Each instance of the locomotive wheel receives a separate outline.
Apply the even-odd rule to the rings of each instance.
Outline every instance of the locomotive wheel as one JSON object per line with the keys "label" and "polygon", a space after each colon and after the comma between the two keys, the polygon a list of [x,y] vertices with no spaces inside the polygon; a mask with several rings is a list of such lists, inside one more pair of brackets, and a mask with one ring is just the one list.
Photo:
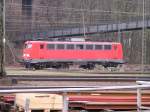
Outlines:
{"label": "locomotive wheel", "polygon": [[65,63],[60,63],[62,64],[56,65],[56,69],[69,69],[69,64]]}
{"label": "locomotive wheel", "polygon": [[63,68],[65,69],[69,69],[69,64],[63,64]]}
{"label": "locomotive wheel", "polygon": [[31,67],[27,64],[26,63],[25,68],[29,69],[27,68],[29,68]]}
{"label": "locomotive wheel", "polygon": [[87,67],[87,69],[92,70],[96,67],[95,66],[94,64],[88,64]]}
{"label": "locomotive wheel", "polygon": [[40,66],[35,65],[34,68],[35,70],[39,70],[40,68]]}
{"label": "locomotive wheel", "polygon": [[95,66],[94,64],[89,64],[85,65],[80,65],[80,68],[91,70],[92,70],[96,67]]}
{"label": "locomotive wheel", "polygon": [[29,70],[33,69],[33,65],[29,63],[27,63],[26,65],[25,63],[25,68],[29,69]]}
{"label": "locomotive wheel", "polygon": [[40,65],[35,65],[32,67],[36,70],[39,70],[44,68],[44,66]]}

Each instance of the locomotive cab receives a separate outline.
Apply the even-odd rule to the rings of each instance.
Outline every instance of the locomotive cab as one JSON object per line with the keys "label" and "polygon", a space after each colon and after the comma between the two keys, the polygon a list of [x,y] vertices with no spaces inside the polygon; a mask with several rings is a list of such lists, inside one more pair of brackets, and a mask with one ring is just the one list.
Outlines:
{"label": "locomotive cab", "polygon": [[112,45],[113,49],[112,47],[113,53],[113,59],[118,59],[122,60],[123,58],[123,56],[122,45],[119,43],[115,44]]}
{"label": "locomotive cab", "polygon": [[30,68],[34,66],[35,66],[36,63],[36,66],[39,61],[40,60],[44,58],[44,51],[45,47],[44,43],[35,41],[27,41],[26,43],[25,41],[23,52],[23,57],[22,55],[24,64],[26,67],[26,68]]}
{"label": "locomotive cab", "polygon": [[23,58],[24,60],[39,59],[43,59],[44,57],[43,58],[45,46],[43,43],[34,41],[28,41],[26,42],[25,43],[23,53]]}
{"label": "locomotive cab", "polygon": [[26,60],[30,59],[31,57],[32,48],[32,46],[33,48],[32,43],[28,42],[26,42],[24,46],[23,55],[23,59]]}

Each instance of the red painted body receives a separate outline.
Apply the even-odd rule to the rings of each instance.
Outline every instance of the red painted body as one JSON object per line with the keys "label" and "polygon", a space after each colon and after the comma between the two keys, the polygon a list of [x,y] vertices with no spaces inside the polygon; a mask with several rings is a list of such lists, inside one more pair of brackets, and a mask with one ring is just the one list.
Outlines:
{"label": "red painted body", "polygon": [[[42,60],[50,62],[57,62],[61,61],[66,62],[78,61],[83,62],[81,61],[88,62],[114,62],[123,63],[123,54],[122,47],[121,43],[111,42],[60,42],[40,41],[27,41],[26,43],[25,41],[25,46],[29,46],[25,48],[24,47],[23,54],[23,59],[27,61],[28,60],[38,60],[38,62],[42,61]],[[47,48],[47,44],[63,44],[66,46],[67,44],[71,44],[75,45],[80,44],[78,45],[83,45],[84,47],[83,49],[79,49],[79,50],[75,48],[76,49],[65,49],[67,48],[61,49],[49,49]],[[106,45],[110,45],[111,47],[112,48],[108,50],[103,49],[99,50],[92,48],[94,49],[90,50],[85,49],[86,44],[87,45],[102,45],[102,46]],[[43,45],[42,49],[40,49],[40,45]]]}

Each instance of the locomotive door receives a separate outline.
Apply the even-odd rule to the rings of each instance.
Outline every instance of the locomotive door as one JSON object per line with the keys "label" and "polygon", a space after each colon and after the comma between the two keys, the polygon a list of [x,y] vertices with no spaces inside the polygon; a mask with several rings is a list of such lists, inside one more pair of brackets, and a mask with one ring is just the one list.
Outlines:
{"label": "locomotive door", "polygon": [[40,46],[39,51],[39,57],[40,59],[44,59],[44,44],[40,44],[39,48]]}
{"label": "locomotive door", "polygon": [[117,49],[117,45],[114,45],[114,59],[117,59],[117,52],[118,54]]}

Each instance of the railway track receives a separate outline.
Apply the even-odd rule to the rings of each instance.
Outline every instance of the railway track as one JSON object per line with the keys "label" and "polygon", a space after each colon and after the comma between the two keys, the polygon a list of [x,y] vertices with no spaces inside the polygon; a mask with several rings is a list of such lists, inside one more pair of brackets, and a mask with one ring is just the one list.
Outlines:
{"label": "railway track", "polygon": [[21,67],[17,68],[9,67],[11,68],[6,68],[7,75],[33,75],[31,76],[36,75],[36,76],[38,75],[42,75],[57,76],[80,76],[84,75],[82,76],[88,76],[86,75],[90,76],[93,75],[91,76],[104,75],[113,75],[117,76],[115,75],[122,76],[122,75],[129,76],[133,76],[131,75],[138,76],[150,76],[150,72],[149,71],[145,71],[143,74],[141,71],[111,71],[95,70],[91,70],[75,69],[68,69],[70,70],[64,69],[58,69],[60,70],[56,69],[58,70],[54,69],[50,69],[36,70],[29,70]]}
{"label": "railway track", "polygon": [[[73,89],[78,87],[81,88],[90,88],[106,86],[128,86],[136,84],[136,81],[150,81],[150,72],[146,72],[142,73],[140,71],[132,72],[114,72],[116,71],[110,72],[95,71],[75,70],[68,71],[66,70],[58,70],[60,71],[47,69],[43,70],[36,70],[36,71],[24,69],[14,69],[10,68],[12,69],[7,69],[7,74],[6,78],[10,79],[14,82],[17,82],[15,86],[9,86],[4,87],[0,86],[0,90],[11,89],[31,89],[35,88],[36,89],[40,89],[44,88],[45,89],[49,88],[53,89],[62,88],[73,88]],[[131,110],[136,110],[137,106],[136,105],[136,91],[134,90],[129,90],[131,91],[126,90],[122,91],[123,90],[114,91],[110,91],[100,90],[102,91],[93,92],[73,93],[75,92],[69,93],[68,92],[69,104],[69,108],[74,108],[78,109],[90,110],[94,109],[95,110]],[[150,101],[150,92],[148,89],[147,91],[142,93],[143,97],[142,95],[142,104],[145,106],[150,106],[149,99]],[[10,96],[4,98],[7,100],[12,100]],[[71,111],[74,112],[74,110]],[[80,112],[80,110],[79,111],[76,112]]]}
{"label": "railway track", "polygon": [[108,75],[104,76],[105,75],[99,76],[56,76],[40,75],[34,76],[36,75],[31,76],[31,75],[7,75],[6,79],[7,78],[9,78],[13,80],[20,81],[130,81],[128,82],[132,81],[130,82],[141,81],[150,81],[150,76],[112,76]]}

